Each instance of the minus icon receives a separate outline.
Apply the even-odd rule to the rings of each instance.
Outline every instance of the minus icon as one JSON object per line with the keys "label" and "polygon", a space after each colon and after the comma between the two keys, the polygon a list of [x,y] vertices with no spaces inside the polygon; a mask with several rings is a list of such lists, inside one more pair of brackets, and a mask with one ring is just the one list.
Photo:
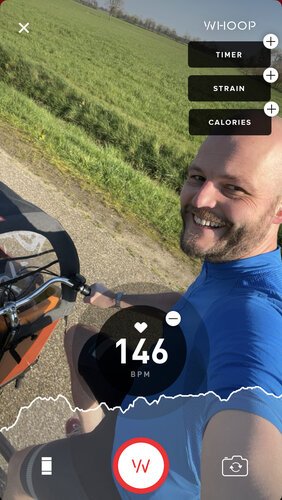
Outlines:
{"label": "minus icon", "polygon": [[176,311],[172,311],[168,312],[165,319],[167,324],[170,326],[177,326],[180,324],[181,320],[181,315]]}

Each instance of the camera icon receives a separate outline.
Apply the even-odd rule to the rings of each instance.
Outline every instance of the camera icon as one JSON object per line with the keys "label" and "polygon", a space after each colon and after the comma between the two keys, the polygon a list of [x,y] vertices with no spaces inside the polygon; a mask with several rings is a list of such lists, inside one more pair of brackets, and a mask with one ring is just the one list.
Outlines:
{"label": "camera icon", "polygon": [[222,476],[227,477],[244,477],[248,476],[248,460],[239,455],[235,455],[230,458],[226,457],[222,460]]}

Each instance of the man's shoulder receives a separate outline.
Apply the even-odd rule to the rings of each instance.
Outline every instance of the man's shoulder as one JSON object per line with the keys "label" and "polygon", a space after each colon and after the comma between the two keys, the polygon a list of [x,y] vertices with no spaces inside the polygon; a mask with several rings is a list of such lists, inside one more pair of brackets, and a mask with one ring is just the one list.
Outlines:
{"label": "man's shoulder", "polygon": [[280,302],[282,308],[282,264],[273,269],[263,269],[259,271],[243,274],[239,276],[235,283],[233,290],[234,293],[242,294],[247,293],[245,294],[251,293],[265,299],[275,299]]}
{"label": "man's shoulder", "polygon": [[229,297],[221,307],[218,303],[207,319],[206,326],[209,345],[208,388],[224,397],[241,387],[261,387],[270,393],[280,395],[282,386],[281,371],[282,336],[282,310],[276,308],[262,297],[254,297],[250,295],[241,301],[242,297]]}
{"label": "man's shoulder", "polygon": [[228,295],[213,302],[206,315],[205,323],[217,329],[226,328],[230,331],[235,329],[244,330],[252,330],[258,332],[260,331],[264,333],[270,330],[279,332],[281,336],[282,326],[282,301],[278,298],[265,293],[255,290],[237,289],[231,291]]}
{"label": "man's shoulder", "polygon": [[240,288],[233,289],[228,294],[215,300],[211,305],[208,311],[209,316],[224,318],[233,318],[242,319],[251,318],[255,319],[265,315],[275,317],[277,320],[282,322],[282,298],[272,295],[270,291],[263,292],[258,290],[251,290]]}

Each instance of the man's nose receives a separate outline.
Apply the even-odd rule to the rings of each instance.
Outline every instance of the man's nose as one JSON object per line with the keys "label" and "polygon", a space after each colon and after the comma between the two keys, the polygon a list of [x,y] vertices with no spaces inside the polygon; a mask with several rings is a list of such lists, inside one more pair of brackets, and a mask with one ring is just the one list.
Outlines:
{"label": "man's nose", "polygon": [[205,181],[199,189],[195,194],[193,198],[192,203],[196,208],[201,208],[205,207],[214,208],[216,205],[218,201],[218,196],[219,194],[213,183],[210,181]]}

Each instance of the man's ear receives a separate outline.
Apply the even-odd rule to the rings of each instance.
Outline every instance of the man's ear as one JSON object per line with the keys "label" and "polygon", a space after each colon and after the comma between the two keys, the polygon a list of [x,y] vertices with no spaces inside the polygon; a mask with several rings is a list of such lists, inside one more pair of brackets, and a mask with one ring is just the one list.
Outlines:
{"label": "man's ear", "polygon": [[282,206],[279,206],[273,219],[273,223],[276,224],[282,224]]}

